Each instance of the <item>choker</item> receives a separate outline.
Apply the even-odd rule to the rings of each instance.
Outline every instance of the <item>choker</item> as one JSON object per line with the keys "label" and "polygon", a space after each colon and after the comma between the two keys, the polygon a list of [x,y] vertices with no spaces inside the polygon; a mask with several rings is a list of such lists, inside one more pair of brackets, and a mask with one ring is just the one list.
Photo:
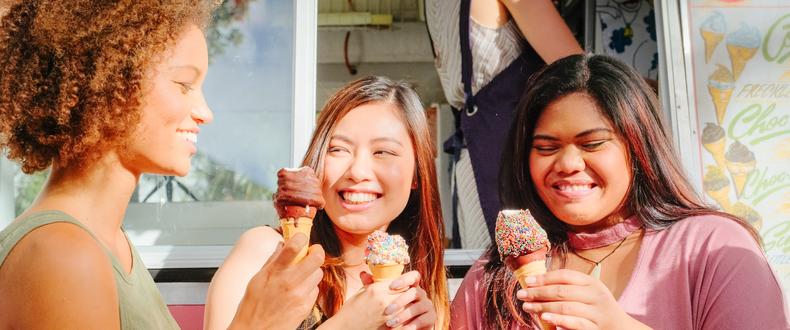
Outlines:
{"label": "choker", "polygon": [[621,222],[593,233],[581,232],[580,233],[569,231],[567,233],[569,246],[574,250],[585,250],[598,248],[614,244],[623,240],[635,231],[642,227],[635,214]]}

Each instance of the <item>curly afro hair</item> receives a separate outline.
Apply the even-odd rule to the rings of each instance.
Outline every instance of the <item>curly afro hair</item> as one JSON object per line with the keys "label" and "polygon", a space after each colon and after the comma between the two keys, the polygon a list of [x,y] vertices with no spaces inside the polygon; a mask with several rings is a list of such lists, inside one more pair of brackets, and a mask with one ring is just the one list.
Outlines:
{"label": "curly afro hair", "polygon": [[139,122],[141,99],[148,72],[191,23],[203,28],[208,22],[216,1],[198,0],[24,0],[13,5],[0,24],[0,139],[0,150],[7,149],[7,158],[21,163],[22,171],[28,174],[45,169],[55,162],[60,166],[81,166],[96,160],[108,148],[121,146]]}

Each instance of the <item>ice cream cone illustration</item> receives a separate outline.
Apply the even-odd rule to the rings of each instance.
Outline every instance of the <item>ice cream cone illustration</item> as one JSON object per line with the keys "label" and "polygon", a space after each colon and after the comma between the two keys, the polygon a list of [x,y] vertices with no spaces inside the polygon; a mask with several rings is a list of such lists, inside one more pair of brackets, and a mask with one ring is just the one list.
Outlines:
{"label": "ice cream cone illustration", "polygon": [[727,210],[731,208],[730,199],[730,180],[726,177],[721,168],[710,165],[709,164],[703,179],[703,188],[706,193],[717,202],[722,209]]}
{"label": "ice cream cone illustration", "polygon": [[761,39],[759,30],[755,27],[742,23],[741,28],[733,33],[727,35],[726,42],[728,52],[731,62],[732,71],[734,80],[738,80],[745,67],[746,63],[753,58],[761,44]]}
{"label": "ice cream cone illustration", "polygon": [[724,38],[724,34],[726,31],[726,22],[723,15],[720,12],[716,11],[705,19],[700,27],[700,32],[705,44],[705,63],[709,62],[715,50],[719,44]]}
{"label": "ice cream cone illustration", "polygon": [[701,139],[704,148],[711,153],[715,160],[717,165],[721,168],[726,168],[725,157],[724,158],[725,150],[725,132],[722,127],[713,123],[706,123]]}
{"label": "ice cream cone illustration", "polygon": [[[495,228],[495,238],[500,256],[505,264],[512,270],[514,275],[518,280],[522,288],[527,288],[526,278],[530,276],[544,274],[546,270],[546,256],[550,247],[546,232],[537,223],[528,210],[501,210],[498,215]],[[541,320],[542,329],[555,329],[551,325]]]}
{"label": "ice cream cone illustration", "polygon": [[740,197],[743,192],[746,183],[749,176],[754,170],[756,166],[756,160],[753,152],[749,150],[746,146],[737,141],[730,145],[729,149],[725,155],[725,158],[728,170],[735,184],[737,197]]}
{"label": "ice cream cone illustration", "polygon": [[734,215],[746,221],[754,227],[758,231],[761,229],[763,222],[762,216],[759,213],[749,206],[739,201],[733,205],[729,211],[729,213]]}
{"label": "ice cream cone illustration", "polygon": [[390,235],[382,231],[375,231],[367,237],[368,243],[366,253],[366,261],[372,273],[373,278],[376,282],[389,280],[393,280],[401,275],[405,267],[410,261],[408,250],[408,246],[400,235]]}
{"label": "ice cream cone illustration", "polygon": [[709,78],[708,83],[708,89],[713,101],[716,113],[717,119],[719,126],[723,123],[726,113],[727,107],[735,87],[731,72],[725,67],[723,65],[717,64],[717,68]]}

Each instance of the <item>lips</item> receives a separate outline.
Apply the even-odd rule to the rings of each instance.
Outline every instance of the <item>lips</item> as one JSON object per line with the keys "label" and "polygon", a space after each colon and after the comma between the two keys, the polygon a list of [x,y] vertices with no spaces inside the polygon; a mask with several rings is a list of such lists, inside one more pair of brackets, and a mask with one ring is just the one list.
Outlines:
{"label": "lips", "polygon": [[188,142],[195,144],[197,143],[197,133],[196,131],[186,130],[178,130],[177,133],[178,135]]}
{"label": "lips", "polygon": [[552,191],[559,196],[566,199],[579,199],[588,196],[600,188],[596,183],[587,181],[571,181],[561,180],[551,185]]}

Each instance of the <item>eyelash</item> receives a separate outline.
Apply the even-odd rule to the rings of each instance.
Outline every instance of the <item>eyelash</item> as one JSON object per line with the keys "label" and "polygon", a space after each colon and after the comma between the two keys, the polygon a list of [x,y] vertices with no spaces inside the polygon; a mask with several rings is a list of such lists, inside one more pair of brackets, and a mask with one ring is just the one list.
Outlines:
{"label": "eyelash", "polygon": [[[609,140],[601,140],[599,141],[598,141],[582,144],[581,147],[589,151],[594,151],[603,144]],[[537,150],[538,152],[547,153],[558,150],[558,147],[550,146],[533,146],[533,149]]]}
{"label": "eyelash", "polygon": [[187,93],[194,90],[191,83],[181,82],[174,82],[177,84],[181,87],[182,93],[186,94]]}

